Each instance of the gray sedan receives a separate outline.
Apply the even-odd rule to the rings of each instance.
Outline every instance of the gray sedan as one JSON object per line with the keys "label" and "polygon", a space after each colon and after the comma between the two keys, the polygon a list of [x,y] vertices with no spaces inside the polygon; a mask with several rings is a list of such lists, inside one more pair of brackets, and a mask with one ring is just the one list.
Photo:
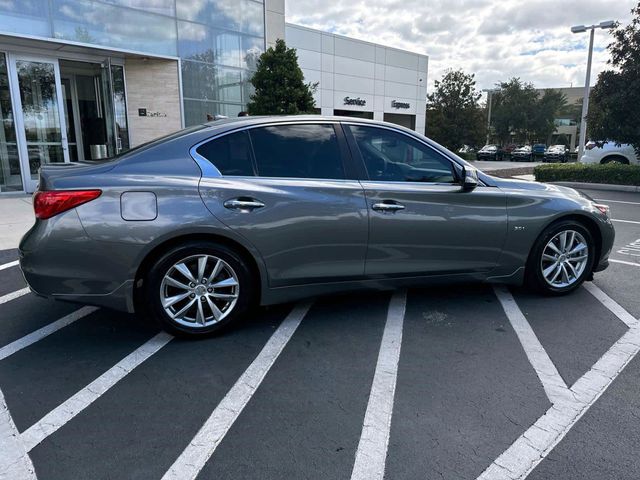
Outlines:
{"label": "gray sedan", "polygon": [[20,265],[31,290],[43,296],[150,315],[171,333],[198,335],[216,332],[240,318],[254,304],[268,305],[309,296],[365,288],[382,289],[434,282],[478,281],[528,285],[546,294],[565,294],[607,266],[614,235],[608,208],[571,189],[538,183],[499,179],[478,171],[459,157],[416,132],[391,124],[352,118],[301,116],[230,119],[193,127],[141,146],[107,162],[43,166],[34,200],[36,223],[20,242]]}

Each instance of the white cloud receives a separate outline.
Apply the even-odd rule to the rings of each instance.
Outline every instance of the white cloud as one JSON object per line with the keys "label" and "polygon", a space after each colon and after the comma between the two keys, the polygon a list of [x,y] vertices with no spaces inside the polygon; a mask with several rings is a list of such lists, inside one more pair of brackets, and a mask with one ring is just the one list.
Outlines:
{"label": "white cloud", "polygon": [[[461,68],[470,73],[475,73],[479,88],[490,88],[497,82],[516,76],[539,87],[583,86],[587,54],[588,34],[571,34],[570,26],[580,24],[590,24],[606,20],[617,20],[626,25],[631,17],[630,10],[637,4],[635,0],[353,0],[347,2],[339,0],[288,0],[286,4],[286,17],[289,22],[429,55],[429,71],[428,88],[449,68]],[[597,74],[605,68],[609,57],[606,47],[612,39],[606,31],[597,30],[595,36],[592,75],[592,84],[596,82]]]}

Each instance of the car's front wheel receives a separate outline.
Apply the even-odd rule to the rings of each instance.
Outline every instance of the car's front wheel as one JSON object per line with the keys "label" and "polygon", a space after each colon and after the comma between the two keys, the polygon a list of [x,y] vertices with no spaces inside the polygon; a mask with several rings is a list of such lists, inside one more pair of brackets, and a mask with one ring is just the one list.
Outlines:
{"label": "car's front wheel", "polygon": [[529,284],[539,291],[554,295],[559,295],[571,292],[580,286],[592,271],[595,253],[595,245],[591,233],[579,222],[572,220],[566,220],[550,225],[538,238],[531,251],[527,267],[527,279]]}
{"label": "car's front wheel", "polygon": [[219,331],[235,321],[244,313],[251,304],[253,284],[250,271],[243,259],[233,250],[221,245],[214,245],[204,242],[190,242],[174,248],[158,258],[146,275],[144,286],[145,308],[152,317],[159,322],[162,328],[173,334],[196,336],[211,334]]}

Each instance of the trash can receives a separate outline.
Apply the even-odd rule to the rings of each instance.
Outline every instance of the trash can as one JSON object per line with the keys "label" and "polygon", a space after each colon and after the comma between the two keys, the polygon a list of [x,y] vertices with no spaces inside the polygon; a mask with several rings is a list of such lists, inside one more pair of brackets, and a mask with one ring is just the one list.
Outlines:
{"label": "trash can", "polygon": [[107,146],[103,144],[98,144],[100,145],[90,145],[90,149],[91,159],[93,160],[97,160],[107,158]]}

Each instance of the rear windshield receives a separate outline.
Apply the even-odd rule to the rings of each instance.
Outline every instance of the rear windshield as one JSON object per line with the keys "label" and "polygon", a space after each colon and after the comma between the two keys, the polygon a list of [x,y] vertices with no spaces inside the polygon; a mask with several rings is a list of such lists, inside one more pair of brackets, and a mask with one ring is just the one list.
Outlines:
{"label": "rear windshield", "polygon": [[189,127],[154,139],[122,152],[114,156],[98,160],[87,160],[77,163],[92,164],[101,164],[119,160],[132,154],[140,152],[164,142],[172,140],[210,127],[210,125],[197,125],[195,126]]}

